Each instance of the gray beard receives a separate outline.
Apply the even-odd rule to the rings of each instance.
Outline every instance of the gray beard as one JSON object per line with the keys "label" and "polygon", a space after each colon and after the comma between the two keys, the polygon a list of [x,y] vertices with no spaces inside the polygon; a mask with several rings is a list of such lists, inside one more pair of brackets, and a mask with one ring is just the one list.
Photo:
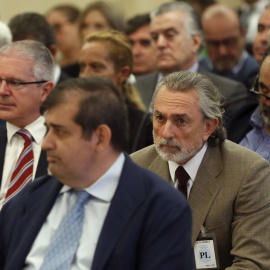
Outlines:
{"label": "gray beard", "polygon": [[[193,150],[189,151],[188,150],[183,148],[179,143],[174,141],[171,139],[163,139],[156,143],[155,144],[155,148],[157,152],[162,159],[166,161],[172,161],[178,163],[176,164],[181,164],[183,161],[188,159],[194,156],[202,146],[203,143],[201,139],[200,144],[194,147],[189,147]],[[169,149],[165,151],[160,147],[163,145],[177,146],[178,150],[169,150]]]}

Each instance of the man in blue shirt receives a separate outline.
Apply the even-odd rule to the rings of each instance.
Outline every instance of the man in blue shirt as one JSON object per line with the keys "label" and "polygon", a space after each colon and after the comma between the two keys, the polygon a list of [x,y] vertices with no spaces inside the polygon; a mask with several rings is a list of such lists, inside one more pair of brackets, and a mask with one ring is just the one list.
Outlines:
{"label": "man in blue shirt", "polygon": [[258,105],[254,102],[248,104],[240,108],[234,110],[228,111],[226,116],[228,120],[228,125],[227,129],[228,133],[228,138],[233,141],[239,143],[239,144],[256,152],[262,156],[270,162],[270,80],[269,76],[270,66],[270,57],[269,53],[270,49],[268,48],[266,52],[266,56],[262,61],[262,63],[259,74],[257,78],[251,91],[257,96],[258,101]]}

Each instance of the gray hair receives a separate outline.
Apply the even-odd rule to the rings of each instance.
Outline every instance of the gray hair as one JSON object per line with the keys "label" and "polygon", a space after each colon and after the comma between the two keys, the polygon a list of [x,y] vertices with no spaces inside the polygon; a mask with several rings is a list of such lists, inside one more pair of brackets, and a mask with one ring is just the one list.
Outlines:
{"label": "gray hair", "polygon": [[172,11],[179,11],[177,10],[184,12],[185,16],[184,24],[186,31],[190,38],[193,35],[198,34],[202,37],[202,28],[200,18],[199,16],[193,7],[185,2],[179,1],[181,2],[176,2],[166,3],[161,5],[150,13],[151,20],[152,18],[156,16]]}
{"label": "gray hair", "polygon": [[12,35],[10,30],[8,26],[4,23],[0,21],[0,48],[6,45],[11,43],[12,41]]}
{"label": "gray hair", "polygon": [[223,116],[224,110],[222,106],[222,102],[223,98],[221,94],[217,88],[212,82],[212,81],[205,76],[198,73],[194,73],[189,71],[181,71],[172,73],[164,77],[157,86],[152,98],[151,104],[151,108],[153,109],[156,98],[162,86],[166,86],[170,92],[181,92],[196,91],[199,95],[199,105],[203,115],[203,119],[212,119],[217,118],[219,122],[215,130],[208,139],[209,146],[215,146],[217,145],[226,139],[227,135],[226,129],[223,125]]}
{"label": "gray hair", "polygon": [[54,63],[53,58],[49,50],[41,43],[37,41],[27,40],[17,41],[5,46],[0,49],[0,56],[7,56],[11,55],[20,58],[31,60],[34,62],[33,70],[33,74],[36,80],[41,80],[52,81],[54,74]]}

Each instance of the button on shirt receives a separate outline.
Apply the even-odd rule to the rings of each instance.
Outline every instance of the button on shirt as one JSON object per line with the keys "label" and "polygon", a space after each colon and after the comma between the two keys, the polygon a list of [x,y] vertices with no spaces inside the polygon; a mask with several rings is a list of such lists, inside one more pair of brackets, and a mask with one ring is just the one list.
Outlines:
{"label": "button on shirt", "polygon": [[[23,137],[15,133],[21,129],[7,122],[6,124],[7,132],[7,142],[5,154],[5,159],[3,168],[3,172],[1,184],[0,195],[0,210],[3,205],[8,188],[12,175],[14,169],[17,161],[24,147],[24,141]],[[44,137],[46,133],[46,128],[44,124],[45,120],[43,116],[41,116],[30,124],[24,128],[29,131],[33,138],[32,145],[34,157],[33,175],[33,179],[34,179],[41,151],[41,147]]]}
{"label": "button on shirt", "polygon": [[[207,142],[206,142],[200,151],[190,160],[185,164],[183,166],[186,171],[190,177],[190,178],[187,183],[187,196],[188,198],[193,184],[195,180],[197,173],[208,146],[207,147]],[[172,182],[175,188],[177,189],[178,181],[175,176],[175,171],[179,165],[179,164],[176,163],[172,161],[168,161],[169,169],[170,174]]]}
{"label": "button on shirt", "polygon": [[[117,188],[125,160],[124,154],[122,152],[115,162],[104,175],[99,178],[94,184],[87,188],[85,190],[91,195],[89,200],[85,203],[85,214],[82,234],[78,249],[76,254],[76,258],[71,266],[71,270],[87,270],[91,269],[94,255],[99,236],[113,197]],[[69,186],[63,186],[52,209],[40,230],[26,259],[26,265],[25,269],[29,270],[40,269],[47,249],[50,244],[52,236],[60,224],[63,217],[76,201],[76,196]]]}
{"label": "button on shirt", "polygon": [[241,145],[259,154],[263,157],[270,162],[270,135],[265,132],[264,128],[263,123],[261,118],[259,114],[259,111],[258,106],[255,111],[253,113],[250,121],[252,128],[252,130],[248,132],[242,140],[241,139],[240,145]]}

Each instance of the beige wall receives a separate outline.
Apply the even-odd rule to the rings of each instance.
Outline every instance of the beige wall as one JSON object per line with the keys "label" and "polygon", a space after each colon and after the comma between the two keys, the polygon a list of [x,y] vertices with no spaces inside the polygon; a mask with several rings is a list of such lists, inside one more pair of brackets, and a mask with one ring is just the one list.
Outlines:
{"label": "beige wall", "polygon": [[[87,0],[26,0],[1,0],[0,11],[0,20],[7,22],[9,21],[11,17],[19,13],[30,11],[31,12],[38,12],[42,14],[46,12],[49,8],[57,4],[68,3],[72,3],[76,5],[81,8],[83,8],[91,1]],[[117,4],[124,12],[128,18],[138,13],[148,12],[162,3],[169,2],[162,0],[110,0]],[[242,0],[218,0],[218,2],[225,3],[233,7],[238,7]]]}

